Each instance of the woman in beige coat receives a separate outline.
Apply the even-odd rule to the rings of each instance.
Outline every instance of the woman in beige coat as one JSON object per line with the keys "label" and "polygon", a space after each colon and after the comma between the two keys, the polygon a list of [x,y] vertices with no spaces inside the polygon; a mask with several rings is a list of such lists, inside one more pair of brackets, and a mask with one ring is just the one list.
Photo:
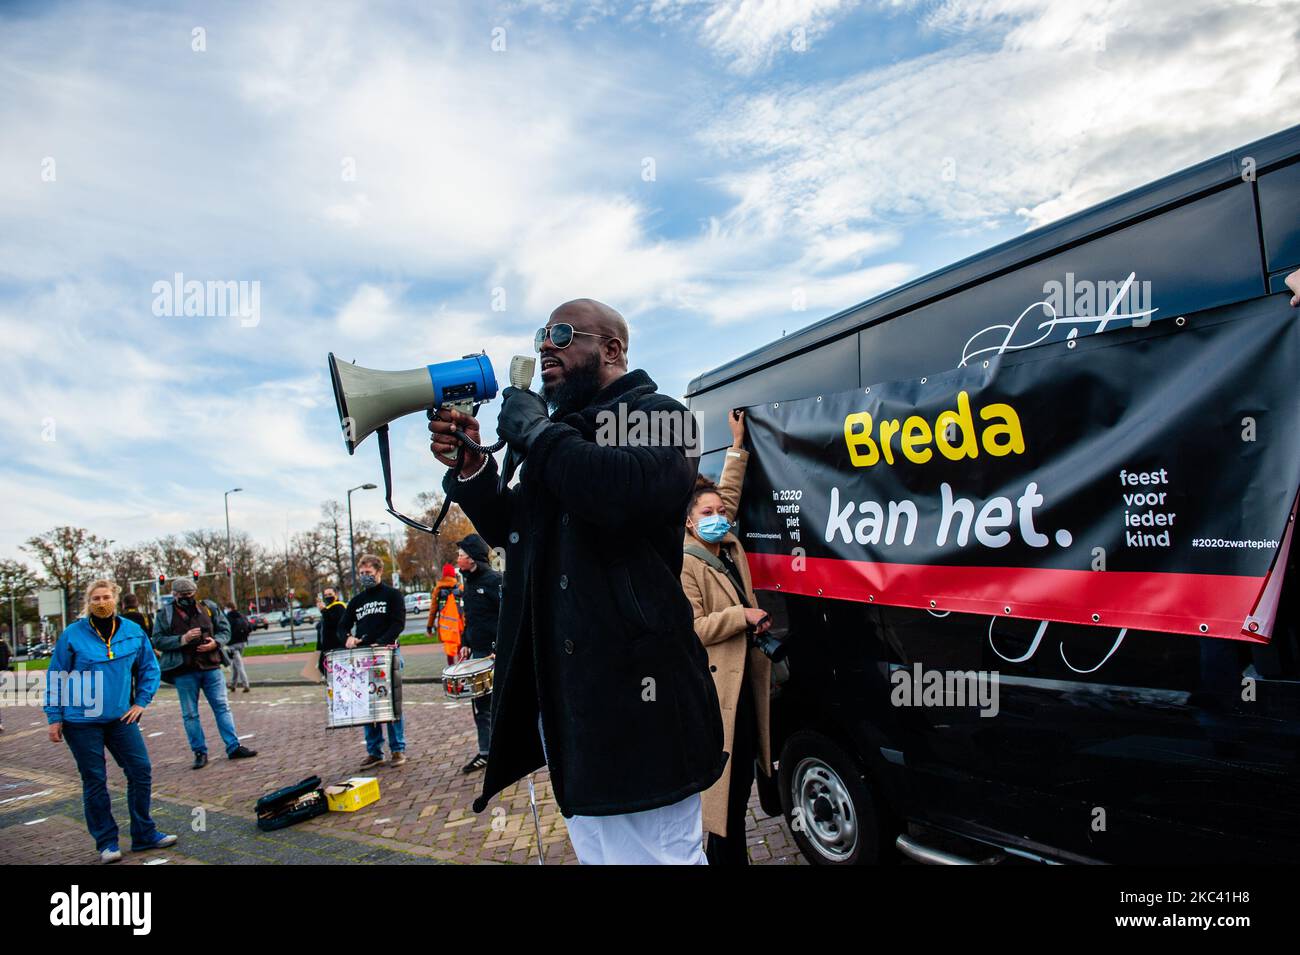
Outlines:
{"label": "woman in beige coat", "polygon": [[701,477],[688,505],[682,584],[693,608],[695,631],[706,648],[720,703],[724,732],[724,749],[730,756],[722,776],[703,796],[703,825],[708,834],[706,852],[710,864],[748,864],[745,824],[756,759],[764,774],[771,774],[769,720],[770,661],[762,652],[750,646],[749,633],[761,633],[770,627],[770,619],[756,604],[744,551],[732,528],[738,510],[748,454],[743,448],[744,429],[743,412],[732,412],[729,421],[734,441],[727,452],[719,485]]}

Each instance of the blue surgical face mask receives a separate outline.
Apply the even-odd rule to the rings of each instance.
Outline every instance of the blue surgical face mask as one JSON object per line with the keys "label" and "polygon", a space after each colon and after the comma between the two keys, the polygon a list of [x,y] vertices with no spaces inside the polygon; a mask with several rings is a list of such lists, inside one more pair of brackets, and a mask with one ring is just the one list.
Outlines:
{"label": "blue surgical face mask", "polygon": [[710,543],[715,543],[721,540],[731,529],[731,525],[725,516],[721,514],[714,514],[699,519],[696,523],[696,532],[701,539]]}

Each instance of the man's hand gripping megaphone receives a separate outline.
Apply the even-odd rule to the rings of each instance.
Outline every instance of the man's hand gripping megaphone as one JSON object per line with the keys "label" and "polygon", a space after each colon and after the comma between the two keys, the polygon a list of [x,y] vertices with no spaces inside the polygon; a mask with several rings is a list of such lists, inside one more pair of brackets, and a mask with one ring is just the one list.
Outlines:
{"label": "man's hand gripping megaphone", "polygon": [[[447,407],[429,412],[430,449],[438,460],[449,467],[456,467],[458,453],[463,447],[464,453],[461,469],[461,479],[467,479],[477,474],[484,465],[486,456],[463,444],[454,434],[459,430],[476,443],[482,444],[479,422],[476,417]],[[497,422],[498,435],[506,441],[517,457],[523,458],[544,429],[551,424],[544,399],[532,391],[511,386],[502,391],[503,402]]]}

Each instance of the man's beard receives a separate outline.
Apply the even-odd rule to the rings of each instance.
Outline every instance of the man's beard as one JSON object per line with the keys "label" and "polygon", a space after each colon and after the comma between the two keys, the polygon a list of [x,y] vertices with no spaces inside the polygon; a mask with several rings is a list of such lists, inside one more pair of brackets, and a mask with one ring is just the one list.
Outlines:
{"label": "man's beard", "polygon": [[585,407],[601,388],[599,378],[600,356],[597,352],[585,364],[566,368],[563,382],[557,386],[542,386],[542,396],[547,402],[552,415],[559,417],[578,411]]}

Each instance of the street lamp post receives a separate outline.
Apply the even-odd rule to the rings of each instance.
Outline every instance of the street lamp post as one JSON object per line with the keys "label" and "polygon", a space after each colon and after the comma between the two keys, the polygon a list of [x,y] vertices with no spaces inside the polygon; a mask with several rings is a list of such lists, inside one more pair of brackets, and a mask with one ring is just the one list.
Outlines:
{"label": "street lamp post", "polygon": [[285,560],[286,606],[289,619],[290,631],[290,646],[296,646],[295,609],[293,605],[295,596],[290,579],[289,564],[289,533],[286,525],[285,550]]}
{"label": "street lamp post", "polygon": [[356,487],[350,488],[347,492],[347,502],[349,522],[349,541],[351,564],[351,591],[355,596],[357,575],[352,512],[351,496],[354,491],[364,489],[376,489],[378,485],[367,483]]}
{"label": "street lamp post", "polygon": [[242,487],[225,491],[223,497],[225,508],[227,539],[227,574],[229,582],[230,600],[232,606],[236,604],[235,590],[233,570],[233,554],[232,549],[228,499],[230,494],[242,491]]}

